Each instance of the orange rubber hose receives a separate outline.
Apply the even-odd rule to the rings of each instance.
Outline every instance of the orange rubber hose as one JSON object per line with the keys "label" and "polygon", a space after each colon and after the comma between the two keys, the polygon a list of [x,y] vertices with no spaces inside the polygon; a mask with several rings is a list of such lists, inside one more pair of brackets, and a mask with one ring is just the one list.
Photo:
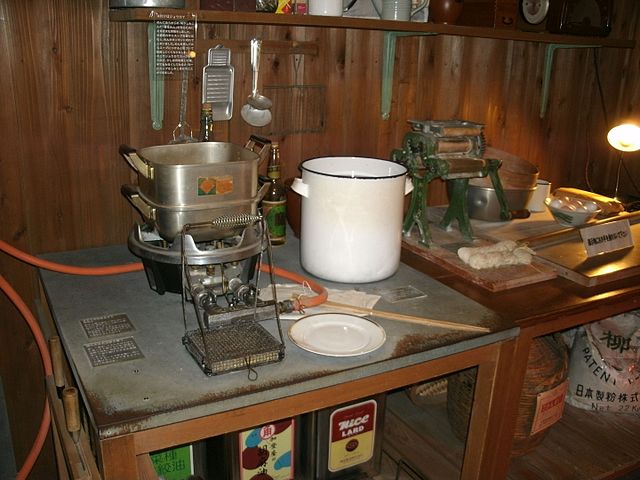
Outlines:
{"label": "orange rubber hose", "polygon": [[[0,288],[14,304],[26,321],[34,337],[39,350],[43,365],[45,376],[49,376],[53,375],[52,365],[50,356],[46,342],[38,324],[34,316],[22,299],[1,274],[0,277]],[[48,432],[51,420],[49,407],[47,398],[45,401],[44,408],[39,429],[35,440],[16,478],[18,480],[26,479],[37,459],[45,442]]]}
{"label": "orange rubber hose", "polygon": [[[51,262],[28,254],[0,240],[0,250],[20,260],[37,267],[61,273],[80,275],[111,275],[139,271],[143,269],[142,263],[138,262],[130,264],[102,267],[78,267]],[[27,323],[37,343],[43,364],[45,376],[53,375],[51,360],[47,345],[36,319],[22,299],[6,280],[0,274],[0,288],[18,309]],[[267,265],[262,265],[261,270],[296,282],[300,284],[308,284],[317,295],[309,298],[305,297],[294,301],[294,310],[303,310],[321,304],[327,300],[328,292],[321,285],[298,274],[276,267],[271,268]],[[47,436],[51,421],[48,399],[46,399],[38,433],[21,469],[18,473],[16,480],[24,480],[30,473],[41,451]]]}
{"label": "orange rubber hose", "polygon": [[[28,254],[0,240],[0,250],[16,258],[39,268],[68,274],[97,276],[98,275],[110,275],[134,272],[144,269],[142,263],[138,262],[129,264],[101,267],[80,267],[61,264],[45,260]],[[304,302],[297,300],[293,303],[296,310],[301,310],[322,304],[327,300],[328,294],[325,288],[317,283],[302,276],[274,266],[273,274],[294,281],[300,284],[308,284],[313,291],[319,295],[308,298],[305,297]],[[263,264],[261,270],[268,273],[270,269],[268,265]]]}
{"label": "orange rubber hose", "polygon": [[[314,307],[323,303],[327,300],[328,296],[327,290],[319,284],[301,275],[277,267],[273,267],[273,274],[296,282],[300,284],[308,284],[309,286],[317,295],[313,297],[304,297],[294,301],[294,310],[302,311],[306,308]],[[261,270],[268,273],[270,269],[269,265],[261,265]]]}
{"label": "orange rubber hose", "polygon": [[45,260],[28,254],[0,240],[0,250],[16,258],[39,268],[54,271],[60,273],[91,276],[110,275],[128,273],[143,270],[143,265],[139,262],[129,264],[100,267],[82,267],[66,265]]}

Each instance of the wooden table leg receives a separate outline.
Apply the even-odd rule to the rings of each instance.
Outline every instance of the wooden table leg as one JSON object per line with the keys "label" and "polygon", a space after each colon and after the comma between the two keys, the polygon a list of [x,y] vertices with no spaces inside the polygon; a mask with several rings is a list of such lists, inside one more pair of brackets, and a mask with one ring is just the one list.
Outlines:
{"label": "wooden table leg", "polygon": [[501,403],[497,399],[501,394],[502,383],[498,379],[510,368],[515,348],[515,340],[496,344],[495,355],[491,360],[479,364],[475,387],[474,398],[466,444],[461,478],[465,480],[470,479],[478,480],[491,478],[496,479],[490,474],[494,461],[495,450],[492,446],[491,440],[495,434],[496,425],[499,425],[499,418],[502,414],[501,408],[494,408]]}
{"label": "wooden table leg", "polygon": [[137,456],[138,469],[140,474],[140,480],[158,480],[158,476],[155,470],[153,463],[149,454],[142,454]]}
{"label": "wooden table leg", "polygon": [[100,453],[99,458],[102,480],[139,480],[138,466],[137,459],[135,452],[133,435],[123,436],[100,441]]}
{"label": "wooden table leg", "polygon": [[491,418],[490,433],[485,448],[490,448],[493,452],[491,463],[485,478],[498,479],[506,479],[509,468],[514,435],[518,413],[518,408],[524,381],[529,353],[533,338],[522,330],[520,336],[516,339],[513,354],[507,362],[502,362],[496,377],[497,384],[496,389],[497,393],[492,411],[498,413]]}

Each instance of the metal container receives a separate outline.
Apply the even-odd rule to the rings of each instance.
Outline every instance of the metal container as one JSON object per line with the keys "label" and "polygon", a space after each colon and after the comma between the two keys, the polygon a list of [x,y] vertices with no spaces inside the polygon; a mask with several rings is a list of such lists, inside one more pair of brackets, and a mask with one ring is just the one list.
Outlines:
{"label": "metal container", "polygon": [[302,417],[298,416],[273,422],[242,431],[211,438],[207,440],[207,462],[209,477],[218,480],[249,480],[257,478],[279,480],[311,480],[306,469],[306,462],[302,460],[306,450],[301,443],[302,433]]}
{"label": "metal container", "polygon": [[189,233],[196,242],[222,239],[238,234],[244,226],[229,225],[230,221],[243,215],[257,215],[258,204],[267,188],[266,184],[255,197],[246,200],[230,201],[218,201],[212,204],[187,206],[169,207],[159,205],[144,197],[138,186],[128,185],[121,186],[121,192],[142,215],[146,223],[152,224],[163,239],[172,242],[177,235],[181,233],[184,226],[209,223],[209,227],[190,230]]}
{"label": "metal container", "polygon": [[[492,188],[469,185],[468,190],[468,212],[470,218],[493,222],[503,221],[500,217],[500,205],[494,189]],[[525,210],[527,204],[535,189],[536,188],[528,188],[524,189],[504,189],[508,209],[513,212]]]}
{"label": "metal container", "polygon": [[138,174],[138,183],[142,196],[155,204],[171,208],[210,204],[220,201],[249,200],[257,194],[257,174],[260,157],[255,152],[231,143],[217,142],[200,142],[195,143],[155,146],[135,150],[127,146],[120,146],[120,153]]}
{"label": "metal container", "polygon": [[384,393],[376,396],[342,405],[321,410],[304,415],[305,449],[308,456],[307,475],[299,478],[318,480],[335,480],[371,478],[379,474],[381,465],[386,396]]}
{"label": "metal container", "polygon": [[[120,146],[120,153],[138,174],[138,186],[124,185],[121,191],[142,214],[146,222],[153,224],[164,239],[170,241],[181,231],[184,225],[211,221],[217,218],[256,213],[262,192],[258,192],[258,165],[261,158],[256,152],[230,143],[208,142],[200,143],[155,146],[136,150],[126,146]],[[223,228],[200,230],[196,234],[198,241],[224,238],[234,233]]]}
{"label": "metal container", "polygon": [[307,271],[323,279],[346,283],[365,283],[383,279],[395,274],[400,261],[404,196],[411,191],[412,185],[405,167],[397,163],[381,159],[358,157],[323,157],[304,161],[301,165],[302,177],[294,179],[291,188],[301,196],[301,265]]}

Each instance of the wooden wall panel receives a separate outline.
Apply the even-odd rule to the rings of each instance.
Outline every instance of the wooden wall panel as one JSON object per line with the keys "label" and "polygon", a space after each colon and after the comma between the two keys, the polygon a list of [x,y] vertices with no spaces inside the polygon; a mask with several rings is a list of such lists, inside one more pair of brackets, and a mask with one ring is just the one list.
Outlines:
{"label": "wooden wall panel", "polygon": [[[285,178],[297,175],[301,160],[321,155],[359,155],[387,157],[391,149],[400,147],[409,119],[465,119],[484,123],[488,144],[520,155],[539,166],[542,176],[555,183],[586,187],[585,171],[589,171],[595,190],[610,187],[618,160],[605,141],[607,126],[599,99],[592,49],[561,49],[554,61],[547,116],[539,118],[545,44],[447,36],[414,36],[397,38],[391,116],[384,121],[380,114],[383,32],[274,26],[199,25],[196,67],[189,81],[188,119],[197,135],[201,85],[200,76],[208,46],[219,40],[234,40],[246,45],[254,35],[266,41],[304,41],[318,44],[318,55],[303,55],[296,75],[292,55],[285,52],[263,54],[260,85],[322,84],[326,89],[325,129],[321,132],[270,136],[281,144]],[[125,242],[137,214],[120,193],[120,185],[134,181],[136,177],[117,151],[122,142],[137,148],[168,143],[178,121],[180,76],[166,79],[164,127],[159,131],[151,127],[146,23],[121,24],[108,22],[108,0],[43,0],[39,2],[0,1],[3,74],[0,78],[2,146],[0,150],[0,238],[34,254]],[[13,432],[19,464],[32,440],[40,413],[38,402],[22,402],[25,393],[39,399],[42,387],[38,355],[31,337],[11,305],[1,297],[0,370],[8,395]],[[599,48],[597,61],[609,120],[636,112],[640,93],[640,47],[632,50]],[[240,109],[252,87],[247,47],[231,50],[236,75],[233,120],[216,125],[217,139],[244,145],[252,132],[270,137],[269,127],[254,129],[241,120]],[[31,268],[0,255],[0,270],[32,306],[37,280]],[[635,0],[616,1],[615,36],[640,40],[637,27],[640,5]],[[433,204],[447,201],[443,183],[434,182],[429,198]],[[640,176],[640,154],[624,157],[632,179]],[[637,193],[630,181],[623,179],[624,192]]]}
{"label": "wooden wall panel", "polygon": [[[23,193],[29,169],[25,158],[27,151],[20,135],[19,115],[24,107],[17,95],[17,78],[20,74],[20,66],[15,53],[20,47],[6,20],[15,17],[14,7],[3,2],[0,6],[0,46],[0,64],[5,66],[0,77],[0,91],[2,95],[2,107],[0,111],[0,124],[3,130],[0,152],[0,238],[24,250],[30,250],[29,227],[28,223],[29,197],[24,202]],[[16,309],[4,294],[0,293],[0,379],[5,393],[17,469],[21,467],[35,437],[39,424],[38,419],[44,405],[43,370],[37,349],[27,326]],[[25,268],[16,260],[3,254],[0,257],[0,274],[16,289],[28,298],[33,298],[35,283],[31,269]],[[44,450],[44,460],[39,462],[34,471],[43,478],[50,477],[49,473],[54,472],[51,443]]]}

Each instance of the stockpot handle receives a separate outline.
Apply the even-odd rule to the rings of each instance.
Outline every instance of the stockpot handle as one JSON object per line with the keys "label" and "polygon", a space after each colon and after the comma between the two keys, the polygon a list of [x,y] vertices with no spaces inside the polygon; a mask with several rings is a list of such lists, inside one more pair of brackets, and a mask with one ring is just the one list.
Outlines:
{"label": "stockpot handle", "polygon": [[156,214],[156,210],[145,202],[140,196],[138,187],[133,185],[126,184],[121,186],[121,192],[127,199],[143,216],[147,220],[155,220]]}
{"label": "stockpot handle", "polygon": [[136,149],[126,145],[120,145],[119,152],[125,159],[134,170],[145,177],[151,180],[154,178],[154,168],[144,159],[138,155]]}
{"label": "stockpot handle", "polygon": [[268,153],[270,149],[271,141],[270,139],[253,134],[252,134],[249,139],[245,145],[245,148],[252,151],[258,155],[260,159],[259,161],[259,165],[262,165],[264,161],[268,158]]}
{"label": "stockpot handle", "polygon": [[262,185],[257,193],[256,197],[256,201],[258,202],[262,201],[262,200],[268,191],[270,186],[269,182]]}
{"label": "stockpot handle", "polygon": [[308,197],[309,195],[309,185],[304,183],[302,179],[302,178],[297,177],[293,179],[291,186],[292,190],[297,193],[304,197]]}

